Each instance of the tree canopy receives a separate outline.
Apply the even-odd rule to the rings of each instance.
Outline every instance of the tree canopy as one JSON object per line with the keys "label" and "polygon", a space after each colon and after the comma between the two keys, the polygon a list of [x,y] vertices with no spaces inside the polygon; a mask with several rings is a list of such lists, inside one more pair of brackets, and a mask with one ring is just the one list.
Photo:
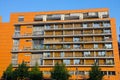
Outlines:
{"label": "tree canopy", "polygon": [[87,80],[102,80],[102,79],[104,75],[101,70],[97,64],[94,64],[91,68],[90,72],[89,73],[89,79]]}
{"label": "tree canopy", "polygon": [[70,75],[64,64],[62,64],[56,63],[52,71],[51,72],[51,78],[57,80],[68,80],[70,76]]}

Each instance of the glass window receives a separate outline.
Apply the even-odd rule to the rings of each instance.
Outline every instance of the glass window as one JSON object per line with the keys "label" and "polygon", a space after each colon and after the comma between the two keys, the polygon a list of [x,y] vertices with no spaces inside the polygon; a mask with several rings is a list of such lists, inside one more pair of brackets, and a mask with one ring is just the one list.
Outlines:
{"label": "glass window", "polygon": [[12,60],[17,60],[18,58],[18,54],[12,54]]}
{"label": "glass window", "polygon": [[42,39],[40,40],[33,40],[33,48],[36,49],[43,49],[43,40]]}
{"label": "glass window", "polygon": [[20,26],[15,26],[15,31],[19,31],[18,32],[20,31]]}
{"label": "glass window", "polygon": [[98,48],[98,44],[94,44],[94,48],[97,49]]}
{"label": "glass window", "polygon": [[13,44],[14,46],[18,46],[19,44],[19,40],[15,39],[17,40],[13,40]]}
{"label": "glass window", "polygon": [[15,32],[15,36],[20,36],[20,32]]}
{"label": "glass window", "polygon": [[64,45],[64,48],[70,48],[70,46],[71,45],[68,44]]}
{"label": "glass window", "polygon": [[110,22],[104,22],[103,25],[105,27],[110,27]]}
{"label": "glass window", "polygon": [[43,54],[39,53],[34,53],[36,54],[32,54],[31,57],[31,64],[33,67],[36,63],[37,61],[38,65],[41,65],[43,62],[42,63],[43,59],[42,61]]}
{"label": "glass window", "polygon": [[100,27],[100,24],[99,23],[95,23],[94,22],[93,27]]}
{"label": "glass window", "polygon": [[46,29],[50,29],[52,27],[50,25],[46,25]]}
{"label": "glass window", "polygon": [[105,75],[107,75],[107,71],[103,71],[101,72]]}
{"label": "glass window", "polygon": [[43,20],[43,16],[41,15],[36,15],[34,19],[36,21],[42,21]]}
{"label": "glass window", "polygon": [[100,51],[99,53],[98,51],[98,56],[105,56],[105,51]]}
{"label": "glass window", "polygon": [[83,28],[87,28],[88,26],[88,24],[87,23],[83,23]]}
{"label": "glass window", "polygon": [[111,37],[110,36],[106,36],[105,35],[104,40],[111,40]]}
{"label": "glass window", "polygon": [[70,76],[71,75],[74,75],[74,71],[69,71]]}
{"label": "glass window", "polygon": [[80,45],[78,44],[74,44],[74,49],[79,49],[80,47]]}
{"label": "glass window", "polygon": [[17,60],[12,60],[12,64],[13,66],[17,66],[18,62]]}
{"label": "glass window", "polygon": [[61,52],[60,55],[62,57],[64,57],[64,52]]}
{"label": "glass window", "polygon": [[73,40],[75,42],[79,42],[80,40],[80,38],[78,37],[74,37]]}
{"label": "glass window", "polygon": [[45,54],[44,52],[44,57],[50,57],[50,52],[46,52]]}
{"label": "glass window", "polygon": [[105,28],[104,33],[110,33],[112,31],[110,29],[106,29]]}
{"label": "glass window", "polygon": [[67,65],[70,65],[70,60],[63,60],[63,63]]}
{"label": "glass window", "polygon": [[107,65],[113,65],[114,62],[113,59],[107,59],[106,62]]}
{"label": "glass window", "polygon": [[87,56],[85,57],[90,56],[90,52],[84,52],[84,56]]}
{"label": "glass window", "polygon": [[91,16],[96,16],[97,14],[97,12],[89,12],[88,15]]}
{"label": "glass window", "polygon": [[74,59],[74,65],[79,65],[80,63],[80,59]]}
{"label": "glass window", "polygon": [[50,45],[48,43],[46,46],[46,49],[50,49]]}
{"label": "glass window", "polygon": [[112,44],[105,44],[105,48],[109,48],[108,49],[112,48]]}
{"label": "glass window", "polygon": [[115,71],[108,71],[108,75],[115,75]]}
{"label": "glass window", "polygon": [[19,23],[20,22],[24,21],[24,16],[19,16],[18,19]]}

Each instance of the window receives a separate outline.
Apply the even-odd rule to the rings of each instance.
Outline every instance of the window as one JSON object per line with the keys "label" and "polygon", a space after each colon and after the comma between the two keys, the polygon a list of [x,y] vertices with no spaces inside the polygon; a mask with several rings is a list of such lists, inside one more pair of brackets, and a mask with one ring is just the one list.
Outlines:
{"label": "window", "polygon": [[107,75],[107,71],[103,71],[101,72],[105,75]]}
{"label": "window", "polygon": [[34,19],[34,21],[42,21],[43,20],[43,16],[41,15],[36,15]]}
{"label": "window", "polygon": [[44,35],[44,25],[37,25],[33,27],[33,35]]}
{"label": "window", "polygon": [[15,36],[20,36],[20,32],[15,32]]}
{"label": "window", "polygon": [[99,64],[99,60],[97,59],[96,59],[93,61],[97,64]]}
{"label": "window", "polygon": [[114,64],[114,60],[112,59],[107,59],[106,62],[107,65],[113,65]]}
{"label": "window", "polygon": [[17,66],[18,62],[17,60],[12,60],[12,64],[13,66]]}
{"label": "window", "polygon": [[80,63],[80,59],[74,59],[74,65],[79,65]]}
{"label": "window", "polygon": [[85,57],[90,56],[90,52],[84,52],[84,55]]}
{"label": "window", "polygon": [[111,40],[111,37],[110,36],[106,36],[105,35],[104,40]]}
{"label": "window", "polygon": [[60,55],[62,57],[64,57],[64,52],[61,52]]}
{"label": "window", "polygon": [[52,27],[50,25],[46,25],[46,29],[50,29]]}
{"label": "window", "polygon": [[50,49],[50,45],[47,44],[46,47],[46,49]]}
{"label": "window", "polygon": [[17,51],[18,50],[18,46],[14,46],[16,47],[13,47],[13,51]]}
{"label": "window", "polygon": [[108,71],[108,75],[116,75],[115,72],[116,71]]}
{"label": "window", "polygon": [[105,28],[104,33],[110,33],[112,31],[110,29],[106,29]]}
{"label": "window", "polygon": [[87,23],[83,23],[83,28],[87,28],[88,26],[88,24]]}
{"label": "window", "polygon": [[46,52],[45,54],[44,52],[44,57],[50,57],[50,52]]}
{"label": "window", "polygon": [[100,27],[100,24],[99,23],[95,23],[94,22],[93,27]]}
{"label": "window", "polygon": [[17,60],[18,58],[18,54],[12,54],[12,60]]}
{"label": "window", "polygon": [[105,44],[105,48],[110,49],[112,48],[112,44]]}
{"label": "window", "polygon": [[99,53],[98,51],[98,56],[105,56],[105,51],[100,51]]}
{"label": "window", "polygon": [[89,11],[88,16],[97,16],[97,12],[90,12]]}
{"label": "window", "polygon": [[70,60],[63,60],[63,63],[67,65],[70,65]]}
{"label": "window", "polygon": [[33,48],[36,49],[43,49],[43,40],[42,39],[40,40],[33,40]]}
{"label": "window", "polygon": [[19,23],[20,22],[24,21],[24,16],[19,16],[18,19]]}
{"label": "window", "polygon": [[18,46],[19,45],[19,41],[20,40],[17,39],[13,40],[13,44],[14,46]]}
{"label": "window", "polygon": [[79,49],[80,47],[80,45],[78,44],[74,44],[74,49]]}
{"label": "window", "polygon": [[70,48],[70,46],[71,45],[68,44],[64,45],[64,48]]}
{"label": "window", "polygon": [[35,65],[37,61],[38,65],[42,65],[43,63],[43,58],[42,60],[43,54],[41,53],[34,53],[36,54],[32,54],[31,57],[31,66],[35,66]]}
{"label": "window", "polygon": [[15,31],[19,31],[18,32],[20,31],[20,26],[15,26]]}
{"label": "window", "polygon": [[71,75],[74,75],[74,71],[69,71],[70,76]]}
{"label": "window", "polygon": [[73,40],[75,42],[79,42],[80,40],[80,38],[78,37],[74,37]]}
{"label": "window", "polygon": [[97,49],[98,48],[98,44],[94,44],[94,48]]}
{"label": "window", "polygon": [[110,27],[110,22],[103,22],[103,26],[106,27]]}

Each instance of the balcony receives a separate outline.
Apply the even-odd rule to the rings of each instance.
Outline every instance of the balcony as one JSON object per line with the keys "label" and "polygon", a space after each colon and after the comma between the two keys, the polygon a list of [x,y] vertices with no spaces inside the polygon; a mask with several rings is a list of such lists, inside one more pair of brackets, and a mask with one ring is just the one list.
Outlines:
{"label": "balcony", "polygon": [[66,47],[57,48],[57,49],[53,47],[49,48],[44,48],[46,47],[40,48],[34,48],[20,49],[15,49],[13,48],[11,52],[51,52],[56,51],[57,52],[61,51],[65,51],[65,52],[69,50],[70,51],[89,51],[87,50],[92,51],[104,51],[102,50],[107,51],[112,51],[114,49],[110,48],[105,48],[95,49],[93,48],[89,49],[85,48],[87,49],[83,48],[79,49],[78,47],[78,49],[74,49],[68,46],[69,47],[64,46]]}
{"label": "balcony", "polygon": [[43,21],[43,16],[39,15],[37,15],[36,17],[35,15],[34,21]]}
{"label": "balcony", "polygon": [[99,18],[98,15],[98,13],[96,12],[91,12],[89,13],[83,13],[83,18],[85,19],[98,18]]}
{"label": "balcony", "polygon": [[58,14],[54,15],[47,15],[47,21],[57,20],[61,20],[61,15],[56,15]]}
{"label": "balcony", "polygon": [[103,13],[102,18],[109,18],[109,14],[104,14]]}
{"label": "balcony", "polygon": [[66,20],[79,20],[79,15],[76,15],[66,14],[64,18]]}

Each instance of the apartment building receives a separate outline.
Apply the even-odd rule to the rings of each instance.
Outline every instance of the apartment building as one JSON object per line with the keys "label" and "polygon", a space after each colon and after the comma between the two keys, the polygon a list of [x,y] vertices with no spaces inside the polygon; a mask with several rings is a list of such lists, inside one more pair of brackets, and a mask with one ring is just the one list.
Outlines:
{"label": "apartment building", "polygon": [[[38,65],[39,63],[40,68],[43,72],[44,78],[49,80],[50,76],[50,71],[57,62],[66,64],[67,67],[69,71],[72,76],[69,78],[72,80],[84,80],[88,78],[88,74],[91,67],[94,63],[98,64],[105,75],[104,80],[118,80],[120,76],[119,63],[119,56],[117,38],[116,27],[114,18],[110,18],[109,14],[109,10],[106,8],[100,8],[96,9],[76,10],[51,11],[47,12],[30,12],[12,13],[10,17],[10,21],[6,26],[7,28],[3,27],[5,26],[0,26],[0,31],[4,31],[5,33],[4,34],[0,33],[2,37],[5,34],[10,36],[5,36],[0,41],[4,40],[4,38],[7,39],[5,43],[2,45],[8,45],[6,46],[0,46],[3,49],[0,53],[0,55],[7,55],[3,59],[6,64],[8,66],[11,62],[15,68],[16,67],[23,61],[28,65],[28,66],[33,67],[37,61]],[[3,71],[7,66],[5,66],[3,62],[4,61],[0,61],[0,66],[1,64],[4,68],[3,67],[1,71]],[[4,52],[7,51],[6,54],[2,53],[3,52]],[[4,23],[0,23],[1,25]],[[9,43],[7,42],[8,39]],[[5,31],[8,30],[10,31]],[[9,47],[10,49],[7,48]]]}

